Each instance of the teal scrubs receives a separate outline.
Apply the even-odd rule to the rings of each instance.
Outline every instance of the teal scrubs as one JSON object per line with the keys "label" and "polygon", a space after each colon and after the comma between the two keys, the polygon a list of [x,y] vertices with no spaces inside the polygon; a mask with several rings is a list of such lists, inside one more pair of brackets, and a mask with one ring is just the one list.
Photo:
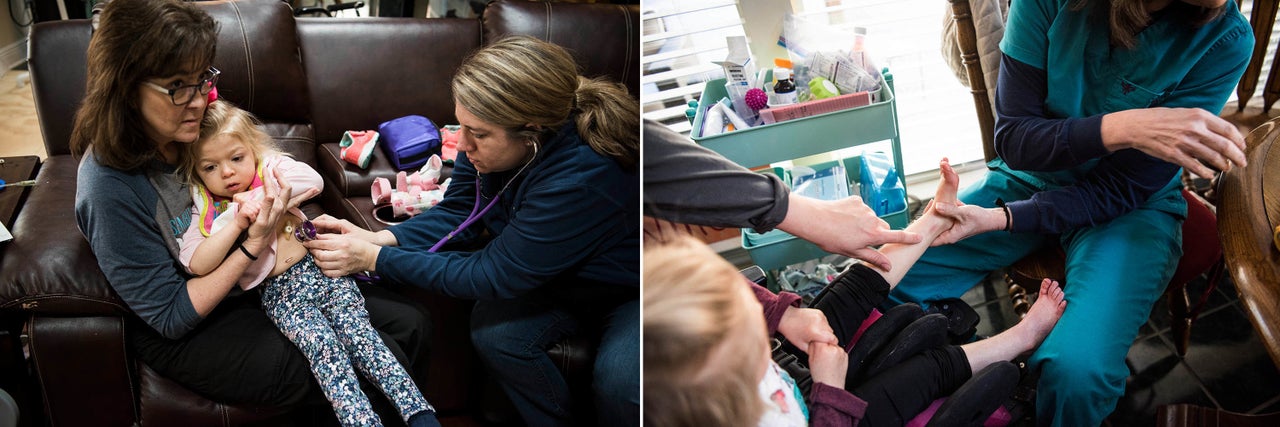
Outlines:
{"label": "teal scrubs", "polygon": [[[959,296],[994,270],[1009,265],[1046,243],[1058,240],[1067,254],[1066,312],[1030,362],[1042,371],[1037,393],[1037,412],[1041,425],[1072,426],[1099,425],[1115,408],[1129,372],[1124,360],[1130,346],[1171,277],[1181,255],[1181,223],[1187,211],[1176,177],[1134,210],[1113,219],[1099,221],[1059,234],[988,232],[951,245],[929,249],[892,293],[893,300],[919,302]],[[1093,3],[1081,10],[1070,10],[1076,0],[1021,0],[1013,2],[1001,51],[1013,59],[1047,72],[1046,119],[1082,118],[1128,109],[1154,107],[1193,107],[1219,113],[1243,71],[1252,49],[1251,27],[1231,2],[1221,17],[1199,28],[1189,27],[1172,13],[1155,13],[1156,21],[1138,35],[1136,49],[1111,48],[1106,20],[1092,15]],[[962,202],[991,208],[996,200],[1025,201],[1038,192],[1069,189],[1090,174],[1099,160],[1095,158],[1056,172],[1015,171],[999,159],[992,161],[987,177],[960,192]],[[1100,144],[1096,141],[1074,141],[1069,144]],[[1027,141],[1022,144],[1048,144],[1052,141]],[[1073,152],[1099,151],[1094,146]]]}

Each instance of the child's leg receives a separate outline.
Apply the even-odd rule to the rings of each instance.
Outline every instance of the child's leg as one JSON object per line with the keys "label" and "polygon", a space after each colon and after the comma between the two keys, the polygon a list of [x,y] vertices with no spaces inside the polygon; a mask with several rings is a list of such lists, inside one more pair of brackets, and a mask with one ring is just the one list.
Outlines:
{"label": "child's leg", "polygon": [[850,392],[869,403],[862,422],[868,425],[901,425],[924,409],[935,399],[950,394],[977,372],[995,362],[1009,360],[1036,347],[1045,338],[1061,316],[1066,305],[1062,289],[1046,279],[1042,284],[1040,296],[1027,315],[1021,322],[1008,330],[990,338],[958,347],[950,346],[927,350],[888,369],[853,388]]}
{"label": "child's leg", "polygon": [[910,358],[865,381],[852,389],[851,393],[867,402],[867,408],[860,425],[889,426],[900,426],[921,412],[939,397],[951,393],[970,378],[969,365],[961,348],[952,345],[925,351]]}
{"label": "child's leg", "polygon": [[851,341],[863,322],[873,310],[883,302],[889,290],[889,285],[878,272],[864,264],[855,264],[835,278],[811,303],[811,307],[823,312],[841,346],[846,349],[850,348]]}
{"label": "child's leg", "polygon": [[[904,262],[891,256],[894,273],[902,273],[900,281],[888,280],[894,287],[889,297],[894,302],[922,302],[946,298],[957,297],[982,280],[992,271],[1009,265],[1046,243],[1049,239],[1044,235],[1029,233],[1012,234],[1000,230],[976,235],[952,244],[932,247]],[[1023,200],[1042,190],[1046,184],[1028,181],[998,168],[988,171],[983,179],[958,192],[957,198],[965,204],[993,208],[998,197],[1004,200]],[[880,252],[890,255],[895,245],[885,245]],[[924,250],[927,243],[913,249]],[[912,255],[904,251],[902,255]]]}
{"label": "child's leg", "polygon": [[[843,348],[849,348],[849,342],[871,311],[883,302],[888,292],[900,281],[907,270],[915,263],[936,237],[951,226],[952,220],[934,215],[931,210],[908,226],[907,230],[923,235],[922,242],[915,244],[886,244],[879,251],[889,258],[893,266],[891,271],[883,272],[867,265],[855,264],[838,277],[814,299],[811,306],[824,312]],[[956,204],[959,179],[945,158],[940,163],[941,183],[935,195],[935,202]]]}
{"label": "child's leg", "polygon": [[380,419],[373,410],[367,398],[360,389],[356,375],[349,360],[328,321],[309,297],[314,294],[306,284],[293,280],[294,268],[263,283],[263,309],[287,338],[297,346],[310,363],[312,372],[343,426],[381,425]]}
{"label": "child's leg", "polygon": [[[885,272],[866,265],[856,264],[837,277],[812,303],[812,307],[824,312],[842,346],[849,349],[849,342],[871,311],[883,302],[888,292],[896,285],[930,245],[941,233],[951,227],[952,220],[936,215],[931,209],[908,226],[907,230],[920,234],[923,238],[921,242],[914,244],[885,244],[879,251],[889,258],[893,266],[891,271]],[[940,163],[941,183],[936,192],[934,203],[957,203],[958,176],[945,158]]]}
{"label": "child's leg", "polygon": [[305,280],[314,281],[322,291],[319,304],[320,309],[335,332],[338,340],[357,368],[381,390],[400,412],[402,419],[407,420],[415,414],[425,411],[435,412],[434,408],[425,399],[412,378],[387,347],[369,321],[363,298],[353,280],[347,277],[335,279],[322,275],[309,256],[297,265],[307,264]]}

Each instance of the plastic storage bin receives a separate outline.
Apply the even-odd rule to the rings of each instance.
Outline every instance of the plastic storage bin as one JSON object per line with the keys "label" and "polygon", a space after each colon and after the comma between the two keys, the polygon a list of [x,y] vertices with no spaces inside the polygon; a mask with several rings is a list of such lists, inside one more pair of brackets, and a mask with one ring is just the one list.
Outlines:
{"label": "plastic storage bin", "polygon": [[[691,136],[695,142],[722,155],[740,165],[752,167],[819,154],[868,143],[889,140],[893,140],[895,161],[901,171],[900,145],[896,111],[896,101],[892,92],[892,74],[886,74],[886,84],[882,84],[879,96],[881,101],[869,105],[777,123],[752,127],[705,137],[700,134],[704,111],[700,108],[693,122]],[[714,79],[707,83],[700,99],[700,105],[716,102],[725,97],[724,79]]]}
{"label": "plastic storage bin", "polygon": [[[812,243],[795,237],[781,230],[776,229],[762,234],[749,229],[742,229],[741,246],[747,251],[753,262],[766,270],[773,270],[812,259],[820,258],[829,254]],[[845,183],[849,186],[850,194],[858,194],[861,160],[858,155],[836,161],[819,163],[808,167],[818,170],[826,169],[838,163],[845,168]],[[894,228],[904,228],[909,220],[909,214],[906,208],[879,216]]]}

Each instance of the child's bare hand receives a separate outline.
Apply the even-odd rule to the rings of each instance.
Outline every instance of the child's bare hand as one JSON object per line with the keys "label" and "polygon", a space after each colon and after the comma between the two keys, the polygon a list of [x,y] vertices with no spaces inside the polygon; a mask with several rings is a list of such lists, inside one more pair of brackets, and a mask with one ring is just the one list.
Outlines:
{"label": "child's bare hand", "polygon": [[261,202],[256,200],[250,200],[240,204],[235,218],[236,224],[240,229],[247,229],[254,221],[256,219],[261,208]]}
{"label": "child's bare hand", "polygon": [[808,308],[787,307],[779,323],[778,331],[794,345],[798,348],[805,349],[812,343],[818,342],[832,344],[838,344],[837,339],[824,313],[820,310]]}
{"label": "child's bare hand", "polygon": [[242,192],[237,193],[232,196],[232,201],[239,204],[243,206],[246,202],[257,200],[261,200],[262,192],[253,190]]}
{"label": "child's bare hand", "polygon": [[835,387],[844,388],[848,366],[848,354],[840,346],[817,342],[811,342],[808,348],[809,364],[811,377],[814,382],[819,382]]}

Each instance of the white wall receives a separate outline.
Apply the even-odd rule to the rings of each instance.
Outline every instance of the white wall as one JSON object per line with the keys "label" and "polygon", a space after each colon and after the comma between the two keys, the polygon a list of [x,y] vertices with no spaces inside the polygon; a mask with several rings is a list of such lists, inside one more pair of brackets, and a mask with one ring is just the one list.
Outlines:
{"label": "white wall", "polygon": [[[5,7],[0,8],[0,48],[5,47],[21,39],[24,35],[24,29],[15,25],[10,15],[9,1],[13,1],[13,9],[18,10],[22,9],[22,0],[4,0]],[[30,17],[22,16],[18,19],[24,21]]]}

